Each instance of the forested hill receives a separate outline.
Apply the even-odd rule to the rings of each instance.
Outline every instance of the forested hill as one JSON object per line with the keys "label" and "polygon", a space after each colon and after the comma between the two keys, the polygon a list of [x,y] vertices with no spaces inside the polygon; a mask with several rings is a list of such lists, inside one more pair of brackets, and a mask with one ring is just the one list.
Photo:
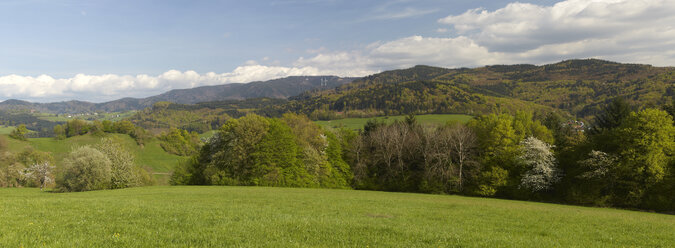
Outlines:
{"label": "forested hill", "polygon": [[126,98],[110,102],[97,104],[75,101],[43,104],[12,100],[0,103],[0,109],[34,109],[42,112],[61,113],[137,110],[147,108],[158,102],[165,101],[183,104],[210,102],[210,106],[219,101],[228,101],[259,98],[291,99],[285,104],[266,105],[254,111],[267,116],[276,116],[286,112],[304,113],[315,119],[331,119],[347,117],[368,117],[378,115],[396,115],[412,113],[448,113],[477,114],[523,110],[538,112],[558,111],[562,114],[584,118],[596,115],[601,105],[616,97],[623,97],[633,106],[642,107],[657,106],[671,102],[675,93],[675,67],[654,67],[649,65],[625,64],[593,59],[570,60],[548,65],[499,65],[474,68],[450,69],[426,66],[417,66],[407,69],[387,71],[358,79],[329,76],[299,76],[245,84],[232,84],[171,91],[163,94],[142,99]]}
{"label": "forested hill", "polygon": [[173,90],[159,95],[141,99],[135,99],[127,98],[101,104],[96,108],[106,111],[137,110],[152,106],[154,103],[164,101],[182,104],[191,104],[204,102],[251,99],[254,98],[268,98],[285,99],[289,97],[298,95],[306,91],[312,90],[331,89],[350,82],[357,78],[345,78],[333,76],[294,76],[266,81],[260,81],[243,84],[234,83],[222,85],[197,87],[189,89],[181,89]]}
{"label": "forested hill", "polygon": [[581,117],[591,116],[599,111],[599,105],[619,96],[623,97],[635,106],[655,106],[670,102],[675,94],[675,67],[654,67],[649,65],[625,64],[593,59],[585,60],[569,60],[554,64],[540,66],[530,65],[497,65],[470,69],[466,68],[450,69],[426,66],[418,66],[407,69],[389,71],[369,76],[333,89],[304,93],[296,97],[292,97],[290,102],[279,110],[305,113],[315,118],[333,118],[337,116],[352,116],[367,115],[375,113],[391,115],[413,113],[481,113],[498,112],[524,109],[536,112],[542,110],[558,109],[562,112]]}
{"label": "forested hill", "polygon": [[34,103],[18,100],[8,100],[0,103],[0,109],[9,110],[28,110],[33,109],[41,112],[54,113],[75,113],[105,111],[109,112],[133,110],[140,110],[151,106],[157,102],[166,101],[183,104],[230,100],[239,100],[255,98],[272,98],[283,99],[300,94],[305,91],[335,88],[341,85],[352,82],[355,78],[345,78],[333,76],[293,76],[278,79],[241,84],[235,83],[222,85],[198,87],[190,89],[183,89],[173,90],[159,95],[146,98],[126,98],[98,104],[80,101],[72,101],[49,103]]}

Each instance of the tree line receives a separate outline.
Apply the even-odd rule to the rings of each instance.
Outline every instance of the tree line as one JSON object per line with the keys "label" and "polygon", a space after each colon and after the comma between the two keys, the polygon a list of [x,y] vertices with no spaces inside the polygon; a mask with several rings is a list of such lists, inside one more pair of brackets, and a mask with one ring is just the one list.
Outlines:
{"label": "tree line", "polygon": [[618,99],[605,106],[591,129],[583,129],[554,113],[540,115],[519,111],[514,114],[494,114],[478,116],[467,123],[451,123],[441,126],[428,126],[418,123],[412,114],[403,121],[387,124],[370,120],[361,131],[342,129],[323,129],[302,115],[286,114],[280,118],[267,118],[252,114],[241,118],[228,120],[216,136],[206,142],[199,152],[178,167],[172,176],[171,184],[247,185],[348,188],[374,190],[457,194],[590,205],[673,211],[675,207],[675,158],[675,131],[672,114],[673,104],[658,108],[634,109],[622,99]]}

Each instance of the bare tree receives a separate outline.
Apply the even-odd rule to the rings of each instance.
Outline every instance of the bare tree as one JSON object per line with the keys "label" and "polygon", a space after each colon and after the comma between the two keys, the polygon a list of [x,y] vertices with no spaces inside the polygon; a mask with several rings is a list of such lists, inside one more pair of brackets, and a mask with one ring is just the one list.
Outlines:
{"label": "bare tree", "polygon": [[425,142],[423,155],[425,170],[425,176],[428,181],[431,181],[435,179],[439,180],[445,184],[450,178],[452,174],[452,164],[450,150],[448,149],[449,135],[446,128],[438,128],[433,130],[425,129]]}
{"label": "bare tree", "polygon": [[[374,157],[375,161],[379,162],[383,162],[386,166],[386,171],[391,172],[395,161],[396,151],[398,139],[397,138],[397,133],[391,131],[389,126],[382,126],[371,132],[370,133],[370,142],[374,149]],[[389,172],[387,175],[391,176]]]}
{"label": "bare tree", "polygon": [[448,145],[451,150],[454,157],[455,162],[458,166],[458,188],[461,192],[463,188],[463,180],[464,176],[463,173],[466,165],[471,162],[471,155],[475,148],[477,143],[476,137],[474,133],[471,129],[466,126],[461,124],[457,124],[449,129]]}
{"label": "bare tree", "polygon": [[349,152],[353,155],[353,161],[349,161],[354,164],[352,168],[354,176],[354,180],[359,183],[367,179],[368,175],[368,169],[363,157],[363,153],[365,146],[366,148],[366,143],[363,136],[359,135],[352,140]]}

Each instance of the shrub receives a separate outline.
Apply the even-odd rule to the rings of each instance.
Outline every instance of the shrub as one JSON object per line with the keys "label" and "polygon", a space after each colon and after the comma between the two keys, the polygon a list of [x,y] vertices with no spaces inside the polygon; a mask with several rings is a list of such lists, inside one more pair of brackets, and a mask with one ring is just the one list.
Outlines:
{"label": "shrub", "polygon": [[134,170],[135,165],[133,155],[124,149],[122,146],[108,138],[104,138],[96,147],[96,149],[105,155],[111,161],[111,176],[110,189],[116,189],[130,187],[140,185],[140,179],[136,170]]}
{"label": "shrub", "polygon": [[18,126],[8,135],[12,138],[19,140],[23,140],[23,141],[27,140],[26,135],[28,131],[25,125],[23,124],[22,124]]}
{"label": "shrub", "polygon": [[62,191],[82,191],[97,190],[109,188],[112,177],[111,162],[106,155],[98,150],[88,146],[75,148],[64,160],[63,165],[63,172],[57,180],[57,187]]}

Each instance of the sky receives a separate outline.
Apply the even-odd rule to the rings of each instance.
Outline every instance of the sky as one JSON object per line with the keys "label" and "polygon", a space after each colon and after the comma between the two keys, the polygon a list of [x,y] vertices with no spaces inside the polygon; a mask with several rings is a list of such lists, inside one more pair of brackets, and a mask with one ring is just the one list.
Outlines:
{"label": "sky", "polygon": [[231,83],[240,83],[301,75],[364,76],[388,70],[406,68],[419,64],[452,68],[504,64],[543,64],[578,58],[596,58],[628,63],[651,64],[657,66],[675,66],[675,8],[675,0],[527,0],[517,1],[481,0],[395,0],[391,1],[315,0],[184,1],[106,0],[0,0],[0,100],[17,99],[39,102],[78,100],[101,102],[127,97],[145,97],[176,89]]}

